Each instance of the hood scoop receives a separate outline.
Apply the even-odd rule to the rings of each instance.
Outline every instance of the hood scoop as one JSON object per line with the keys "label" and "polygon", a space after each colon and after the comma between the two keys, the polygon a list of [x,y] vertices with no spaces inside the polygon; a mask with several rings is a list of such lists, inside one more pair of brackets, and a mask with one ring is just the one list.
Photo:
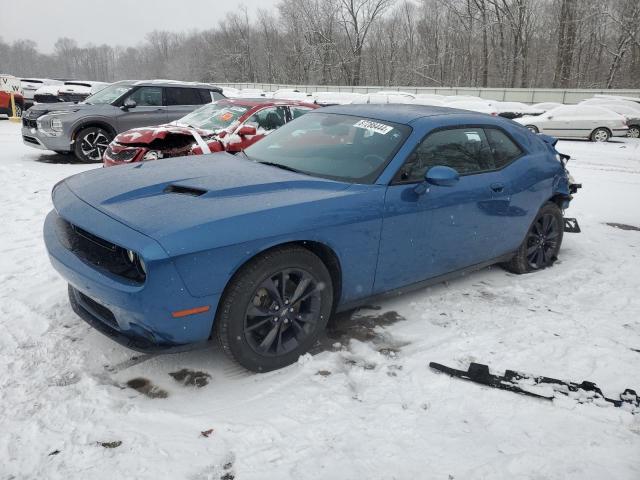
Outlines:
{"label": "hood scoop", "polygon": [[201,189],[197,188],[177,185],[168,185],[163,191],[166,193],[171,193],[192,196],[200,196],[206,193],[206,190]]}

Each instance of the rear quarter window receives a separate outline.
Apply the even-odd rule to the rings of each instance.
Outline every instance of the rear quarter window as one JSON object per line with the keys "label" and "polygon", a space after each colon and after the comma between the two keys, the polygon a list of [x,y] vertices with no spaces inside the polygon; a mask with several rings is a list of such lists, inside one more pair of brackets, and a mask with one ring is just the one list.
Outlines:
{"label": "rear quarter window", "polygon": [[485,128],[485,132],[494,158],[494,165],[496,169],[500,169],[515,160],[523,154],[523,150],[507,135],[501,130],[494,128]]}

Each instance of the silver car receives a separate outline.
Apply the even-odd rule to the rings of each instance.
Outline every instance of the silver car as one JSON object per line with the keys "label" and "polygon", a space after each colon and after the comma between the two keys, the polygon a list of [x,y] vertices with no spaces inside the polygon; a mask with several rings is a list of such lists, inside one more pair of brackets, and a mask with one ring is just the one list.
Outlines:
{"label": "silver car", "polygon": [[59,153],[72,153],[82,162],[101,162],[103,154],[112,139],[119,133],[133,128],[167,123],[182,117],[199,106],[224,97],[220,88],[207,84],[161,80],[152,81],[125,81],[117,82],[90,96],[84,102],[74,103],[36,104],[23,115],[22,135],[24,143],[35,148],[55,151]]}

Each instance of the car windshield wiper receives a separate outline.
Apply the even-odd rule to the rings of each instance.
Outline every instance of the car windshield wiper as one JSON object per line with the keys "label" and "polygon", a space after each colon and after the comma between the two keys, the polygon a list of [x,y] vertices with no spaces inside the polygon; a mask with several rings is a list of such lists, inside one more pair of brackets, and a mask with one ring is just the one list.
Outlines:
{"label": "car windshield wiper", "polygon": [[275,167],[296,173],[303,173],[299,170],[285,165],[272,162],[259,161],[258,163]]}

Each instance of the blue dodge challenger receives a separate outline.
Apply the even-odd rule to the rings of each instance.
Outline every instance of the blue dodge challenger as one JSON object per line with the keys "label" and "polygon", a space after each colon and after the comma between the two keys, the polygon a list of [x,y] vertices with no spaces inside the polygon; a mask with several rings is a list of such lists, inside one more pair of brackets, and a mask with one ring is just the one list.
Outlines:
{"label": "blue dodge challenger", "polygon": [[215,336],[231,358],[252,371],[268,371],[290,364],[314,344],[333,312],[360,306],[373,297],[405,291],[497,263],[516,274],[547,268],[556,260],[563,236],[563,213],[576,190],[549,137],[534,134],[509,120],[453,109],[412,105],[352,105],[323,108],[309,113],[282,127],[237,156],[226,153],[146,162],[77,174],[55,185],[52,194],[55,209],[45,218],[44,237],[52,264],[68,282],[70,302],[75,312],[97,329],[126,346],[139,351],[175,351],[194,347]]}

